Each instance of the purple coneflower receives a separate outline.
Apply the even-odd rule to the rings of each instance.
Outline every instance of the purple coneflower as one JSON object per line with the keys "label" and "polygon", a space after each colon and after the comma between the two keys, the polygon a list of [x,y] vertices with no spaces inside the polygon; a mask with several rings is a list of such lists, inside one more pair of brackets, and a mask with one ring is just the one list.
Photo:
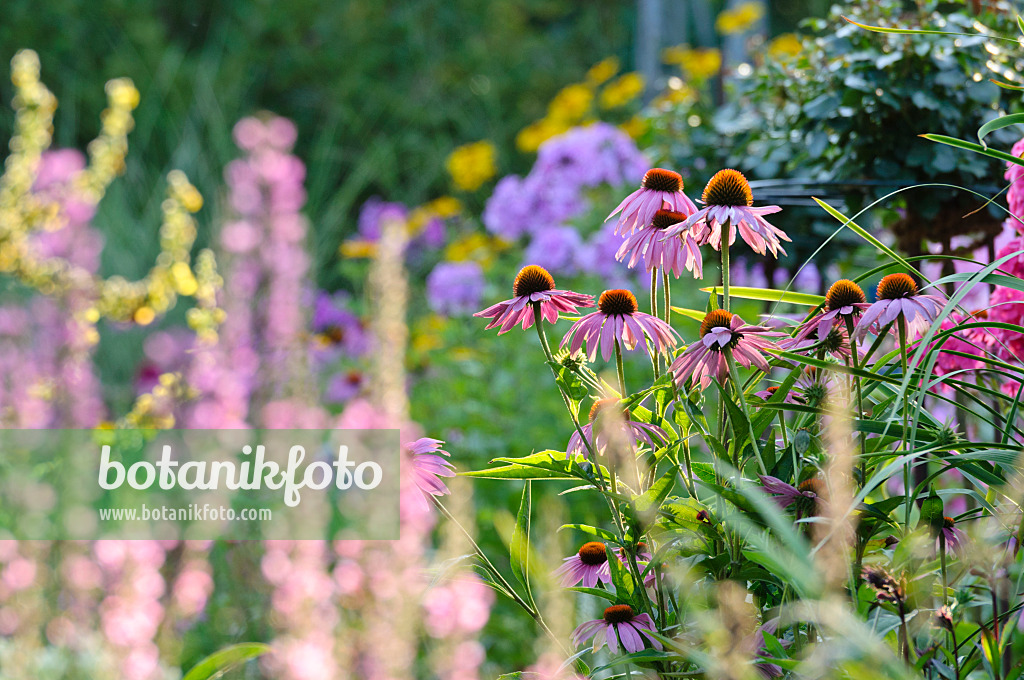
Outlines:
{"label": "purple coneflower", "polygon": [[903,318],[909,338],[924,332],[931,325],[941,312],[945,303],[939,296],[919,294],[917,285],[910,275],[903,273],[885,275],[878,285],[876,302],[870,305],[863,315],[855,331],[857,337],[864,337],[869,330],[882,328]]}
{"label": "purple coneflower", "polygon": [[647,613],[636,615],[631,605],[612,605],[605,609],[603,618],[583,623],[571,634],[574,647],[594,637],[593,651],[596,653],[606,642],[612,653],[618,653],[618,641],[621,640],[622,646],[627,653],[639,652],[645,648],[645,636],[653,648],[662,650],[662,644],[651,634],[655,629],[654,622]]}
{"label": "purple coneflower", "polygon": [[411,454],[413,478],[416,485],[424,495],[424,503],[429,506],[429,496],[450,495],[450,491],[440,477],[455,477],[454,465],[444,458],[451,455],[440,448],[444,441],[424,437],[405,445]]}
{"label": "purple coneflower", "polygon": [[703,278],[703,262],[699,244],[687,230],[677,238],[663,238],[666,229],[687,219],[688,214],[661,209],[656,212],[651,222],[629,234],[616,253],[616,260],[623,261],[628,257],[627,267],[633,268],[642,258],[648,273],[659,267],[662,271],[671,271],[678,279],[684,270],[691,271],[695,279]]}
{"label": "purple coneflower", "polygon": [[561,587],[571,587],[582,581],[582,586],[590,588],[596,587],[599,582],[611,583],[611,576],[605,543],[596,541],[584,543],[576,554],[563,559],[564,564],[554,572],[554,576],[561,576]]}
{"label": "purple coneflower", "polygon": [[[655,585],[657,580],[655,571],[656,567],[652,567],[644,574],[645,569],[647,569],[653,558],[645,542],[639,542],[636,547],[636,552],[634,560],[638,573],[643,574],[644,587],[651,587]],[[617,554],[620,561],[628,570],[629,566],[627,560],[628,556],[625,548],[619,548]]]}
{"label": "purple coneflower", "polygon": [[608,219],[621,212],[614,234],[624,235],[650,224],[656,212],[664,208],[689,216],[697,212],[696,206],[683,192],[683,177],[676,172],[655,167],[646,172],[641,183],[641,188],[626,197],[608,217]]}
{"label": "purple coneflower", "polygon": [[866,296],[859,285],[849,279],[840,279],[831,285],[826,295],[826,302],[821,312],[804,322],[794,337],[799,340],[808,339],[815,331],[819,341],[824,341],[833,329],[845,328],[847,319],[855,321],[859,318],[862,312],[870,307],[866,300]]}
{"label": "purple coneflower", "polygon": [[[628,412],[620,408],[619,414],[608,412],[621,402],[614,398],[596,400],[590,410],[588,423],[582,426],[582,439],[579,430],[573,433],[567,445],[567,457],[571,458],[580,453],[588,457],[589,450],[586,443],[596,452],[600,452],[608,445],[609,434],[608,429],[617,425],[631,446],[638,440],[647,444],[652,450],[657,448],[657,440],[667,443],[667,435],[663,429],[652,424],[631,420]],[[596,424],[597,430],[596,439],[593,432]]]}
{"label": "purple coneflower", "polygon": [[945,539],[946,553],[957,553],[961,552],[966,536],[964,532],[955,526],[955,520],[947,516],[943,518],[942,527],[936,537],[936,550],[940,549],[941,545],[941,539]]}
{"label": "purple coneflower", "polygon": [[[849,338],[848,330],[840,325],[830,330],[823,340],[819,341],[809,338],[794,337],[781,339],[777,344],[781,349],[793,352],[800,352],[813,347],[823,350],[845,364],[851,361],[853,348]],[[813,327],[808,332],[808,336],[814,329]],[[858,358],[861,354],[858,347]]]}
{"label": "purple coneflower", "polygon": [[724,227],[728,227],[728,246],[735,242],[737,232],[752,249],[762,255],[769,251],[777,258],[779,252],[786,254],[779,241],[792,241],[786,234],[766,221],[763,216],[782,211],[778,206],[753,207],[752,191],[744,175],[736,170],[725,169],[716,173],[708,183],[703,193],[701,201],[705,206],[689,217],[686,222],[666,230],[666,238],[673,237],[689,229],[700,244],[710,244],[715,250],[721,250]]}
{"label": "purple coneflower", "polygon": [[571,342],[570,352],[575,353],[586,343],[587,352],[591,360],[595,359],[600,345],[602,358],[606,361],[610,358],[617,343],[621,342],[626,349],[632,350],[644,336],[652,340],[654,352],[667,354],[677,343],[675,330],[663,321],[649,314],[639,312],[636,297],[628,290],[617,289],[603,291],[598,302],[598,311],[583,316],[570,329],[561,342],[562,348]]}
{"label": "purple coneflower", "polygon": [[818,503],[820,503],[823,484],[821,478],[813,477],[806,480],[795,487],[776,477],[764,475],[759,475],[759,479],[767,492],[773,494],[773,500],[783,509],[795,504],[798,518],[806,514],[812,515],[816,512]]}
{"label": "purple coneflower", "polygon": [[699,382],[701,389],[707,389],[713,378],[722,383],[728,373],[728,365],[722,350],[729,349],[738,363],[748,369],[752,364],[767,372],[770,366],[760,352],[767,349],[776,349],[777,345],[769,337],[783,335],[766,327],[746,325],[739,316],[718,308],[707,314],[700,327],[700,340],[691,344],[671,365],[677,386],[682,386],[688,381]]}
{"label": "purple coneflower", "polygon": [[484,329],[490,329],[500,325],[499,335],[521,323],[524,330],[530,328],[535,320],[535,303],[539,303],[542,317],[550,323],[556,323],[560,312],[575,313],[578,307],[592,307],[594,303],[592,296],[556,289],[553,277],[544,268],[534,265],[529,265],[522,268],[514,280],[513,289],[513,298],[496,304],[473,315],[493,319]]}

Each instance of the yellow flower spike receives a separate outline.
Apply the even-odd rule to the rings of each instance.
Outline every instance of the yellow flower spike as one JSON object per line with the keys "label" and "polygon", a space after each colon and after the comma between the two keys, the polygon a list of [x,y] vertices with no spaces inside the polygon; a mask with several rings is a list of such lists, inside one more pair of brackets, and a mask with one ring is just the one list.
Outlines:
{"label": "yellow flower spike", "polygon": [[591,67],[586,74],[586,79],[589,84],[596,86],[602,84],[618,73],[620,66],[619,60],[615,57],[608,57]]}
{"label": "yellow flower spike", "polygon": [[155,312],[149,307],[142,306],[133,313],[133,319],[135,323],[141,326],[146,326],[153,322],[156,316]]}
{"label": "yellow flower spike", "polygon": [[496,157],[496,148],[491,142],[484,140],[457,147],[446,159],[446,167],[455,187],[464,191],[471,192],[476,190],[497,174]]}
{"label": "yellow flower spike", "polygon": [[195,295],[198,289],[198,283],[189,265],[184,262],[178,262],[172,265],[170,272],[176,292],[181,295],[190,296]]}

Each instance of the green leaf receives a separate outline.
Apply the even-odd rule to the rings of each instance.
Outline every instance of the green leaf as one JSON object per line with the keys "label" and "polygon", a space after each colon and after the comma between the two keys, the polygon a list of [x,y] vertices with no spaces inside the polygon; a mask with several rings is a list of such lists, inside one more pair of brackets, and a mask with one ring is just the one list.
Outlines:
{"label": "green leaf", "polygon": [[1024,113],[1018,113],[998,117],[984,124],[977,132],[979,140],[984,146],[983,138],[988,134],[994,131],[1008,127],[1013,125],[1024,124]]}
{"label": "green leaf", "polygon": [[837,210],[825,202],[815,197],[812,197],[815,202],[831,215],[860,236],[869,243],[909,270],[915,273],[923,279],[927,278],[901,256],[894,251],[851,220],[845,217]]}
{"label": "green leaf", "polygon": [[691,309],[672,306],[671,310],[675,313],[694,320],[698,322],[702,322],[706,315],[706,313]]}
{"label": "green leaf", "polygon": [[706,312],[709,313],[716,310],[720,307],[718,300],[718,295],[716,287],[709,289],[702,289],[710,293],[709,296],[708,302],[706,306]]}
{"label": "green leaf", "polygon": [[976,152],[1000,160],[1024,166],[1024,159],[1007,153],[962,140],[942,135],[928,133],[919,136],[929,140],[955,147]]}
{"label": "green leaf", "polygon": [[579,587],[569,587],[568,590],[591,595],[605,599],[613,603],[617,603],[619,600],[613,592],[597,588]]}
{"label": "green leaf", "polygon": [[559,527],[559,531],[567,529],[576,530],[586,534],[600,538],[603,540],[618,543],[617,537],[612,533],[602,529],[588,525],[582,524],[566,524]]}
{"label": "green leaf", "polygon": [[[585,459],[579,455],[576,460],[566,460],[563,452],[547,450],[519,458],[494,458],[491,463],[505,463],[503,465],[482,470],[462,472],[458,475],[475,478],[498,479],[588,479],[579,464]],[[600,473],[607,477],[607,470],[602,467]]]}
{"label": "green leaf", "polygon": [[510,544],[510,560],[513,573],[519,582],[525,587],[527,596],[531,602],[533,601],[529,581],[530,528],[531,512],[531,481],[527,480],[525,484],[517,517]]}
{"label": "green leaf", "polygon": [[632,575],[625,565],[621,562],[615,550],[610,546],[606,545],[606,550],[613,583],[620,598],[636,606],[638,603],[636,600],[636,585]]}
{"label": "green leaf", "polygon": [[[771,302],[779,302],[814,307],[822,305],[825,301],[824,296],[790,291],[783,291],[751,287],[730,287],[730,297]],[[701,288],[702,292],[711,292],[716,289],[710,288]]]}
{"label": "green leaf", "polygon": [[[954,32],[925,29],[905,29],[874,26],[857,22],[843,16],[844,20],[859,27],[869,31],[881,33],[896,34],[921,35],[942,35],[972,37],[977,37],[979,33],[972,33]],[[1016,42],[1016,40],[1012,40],[998,36],[991,36],[992,38],[1011,42]]]}
{"label": "green leaf", "polygon": [[677,469],[673,466],[661,477],[642,495],[635,500],[635,506],[637,513],[642,516],[647,515],[657,510],[665,499],[669,496],[675,485],[677,476]]}
{"label": "green leaf", "polygon": [[264,655],[271,650],[269,645],[261,643],[239,643],[222,649],[206,657],[200,661],[184,676],[183,680],[211,680],[220,676],[233,667],[248,660]]}

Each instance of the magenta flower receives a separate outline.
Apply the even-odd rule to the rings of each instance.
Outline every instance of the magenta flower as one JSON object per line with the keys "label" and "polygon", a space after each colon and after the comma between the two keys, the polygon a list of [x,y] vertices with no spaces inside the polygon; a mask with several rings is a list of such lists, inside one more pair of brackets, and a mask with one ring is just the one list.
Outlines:
{"label": "magenta flower", "polygon": [[429,505],[429,496],[438,496],[449,495],[450,491],[440,477],[455,477],[454,466],[450,462],[441,456],[449,457],[449,453],[441,449],[442,441],[429,438],[421,438],[405,445],[411,455],[413,478],[416,485],[424,495],[424,503]]}
{"label": "magenta flower", "polygon": [[640,227],[628,235],[616,253],[616,259],[622,261],[629,257],[627,266],[633,268],[642,258],[648,273],[659,267],[662,271],[672,271],[677,278],[681,276],[684,269],[692,272],[695,279],[703,278],[703,262],[699,244],[688,231],[675,238],[664,239],[664,231],[669,227],[685,221],[688,216],[684,213],[661,209],[656,212],[650,224]]}
{"label": "magenta flower", "polygon": [[632,350],[644,336],[652,341],[654,351],[667,354],[677,343],[677,333],[665,322],[651,315],[639,312],[635,296],[628,290],[617,289],[604,291],[599,298],[597,311],[582,317],[570,329],[561,342],[561,348],[569,344],[571,353],[577,352],[585,343],[590,360],[595,360],[599,346],[606,362],[612,355],[615,344],[621,342],[626,349]]}
{"label": "magenta flower", "polygon": [[866,297],[860,286],[854,282],[846,279],[840,279],[832,284],[827,293],[825,305],[821,312],[804,322],[795,336],[799,340],[805,340],[815,333],[819,341],[824,341],[831,331],[836,328],[846,328],[846,319],[858,320],[862,312],[871,306],[866,302]]}
{"label": "magenta flower", "polygon": [[759,475],[759,479],[767,492],[773,494],[773,498],[780,508],[784,509],[795,504],[798,518],[806,514],[814,514],[819,503],[822,490],[822,480],[815,477],[800,483],[797,488],[773,476]]}
{"label": "magenta flower", "polygon": [[[614,414],[608,415],[609,407],[619,404],[619,400],[614,398],[596,400],[590,410],[589,422],[581,427],[583,438],[578,430],[572,434],[567,446],[567,458],[571,458],[581,453],[587,458],[590,448],[599,453],[608,445],[609,435],[608,428],[619,426],[624,439],[628,440],[631,447],[637,440],[646,443],[652,450],[657,448],[657,442],[667,443],[667,435],[663,429],[651,424],[631,420],[628,413],[620,409],[617,419]],[[597,425],[597,434],[594,438],[594,429]]]}
{"label": "magenta flower", "polygon": [[650,224],[656,212],[665,207],[670,210],[690,216],[697,212],[696,206],[683,192],[683,179],[678,173],[660,168],[652,168],[645,173],[640,188],[625,198],[606,220],[621,212],[615,232],[618,235],[625,235]]}
{"label": "magenta flower", "polygon": [[751,188],[745,177],[737,170],[725,169],[715,174],[705,188],[701,201],[705,206],[692,215],[683,223],[666,230],[665,237],[670,238],[689,230],[700,244],[709,244],[716,250],[720,250],[723,238],[723,228],[728,227],[728,246],[735,242],[737,232],[752,249],[762,255],[769,251],[777,258],[779,252],[786,254],[779,241],[792,241],[786,234],[766,221],[764,215],[780,212],[781,208],[777,206],[752,207],[753,201]]}
{"label": "magenta flower", "polygon": [[748,368],[753,365],[767,373],[769,366],[761,351],[769,349],[777,349],[776,343],[768,338],[784,334],[764,327],[747,325],[740,317],[722,309],[718,309],[709,313],[701,323],[701,339],[691,344],[684,352],[677,357],[671,366],[677,386],[681,387],[689,381],[700,384],[701,389],[707,389],[713,378],[722,383],[728,373],[728,365],[722,349],[730,349],[736,361],[741,365]]}
{"label": "magenta flower", "polygon": [[614,605],[605,609],[602,619],[585,622],[575,629],[571,636],[574,647],[594,637],[593,651],[596,653],[606,642],[612,653],[618,653],[618,643],[621,639],[622,646],[627,653],[639,652],[645,648],[645,636],[653,648],[661,650],[663,645],[651,634],[655,629],[654,622],[647,613],[636,615],[630,605]]}
{"label": "magenta flower", "polygon": [[611,583],[611,575],[607,557],[606,546],[603,542],[592,541],[584,544],[579,550],[577,554],[564,558],[562,566],[553,573],[561,578],[561,587],[568,587],[574,586],[582,581],[583,587],[594,588],[600,581],[607,584]]}
{"label": "magenta flower", "polygon": [[945,538],[946,550],[947,553],[961,553],[963,549],[966,538],[966,534],[961,530],[955,526],[955,520],[948,516],[943,518],[943,524],[938,535],[936,537],[936,551],[941,548],[941,538]]}
{"label": "magenta flower", "polygon": [[941,313],[945,303],[941,297],[934,295],[923,295],[918,293],[918,288],[914,280],[904,272],[884,276],[877,288],[877,300],[864,313],[855,331],[855,336],[863,338],[870,330],[878,330],[900,319],[904,320],[909,338],[923,333]]}
{"label": "magenta flower", "polygon": [[[655,571],[656,567],[653,567],[645,573],[653,558],[645,543],[641,542],[637,544],[635,560],[633,560],[638,572],[643,576],[644,587],[652,587],[656,585],[656,575]],[[624,548],[618,548],[617,555],[621,563],[628,568],[627,554]]]}
{"label": "magenta flower", "polygon": [[593,296],[555,289],[554,278],[544,268],[534,265],[529,265],[522,268],[515,279],[513,287],[513,298],[496,304],[473,315],[493,319],[484,329],[490,329],[500,325],[499,335],[521,323],[524,330],[530,328],[535,320],[535,303],[539,303],[542,317],[550,323],[555,323],[560,313],[577,313],[577,307],[593,307]]}

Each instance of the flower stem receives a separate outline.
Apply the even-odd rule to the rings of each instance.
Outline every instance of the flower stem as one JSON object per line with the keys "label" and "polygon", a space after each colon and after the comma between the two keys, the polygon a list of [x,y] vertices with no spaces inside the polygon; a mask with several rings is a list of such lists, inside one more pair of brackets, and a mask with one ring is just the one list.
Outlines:
{"label": "flower stem", "polygon": [[664,319],[667,323],[671,323],[671,297],[670,280],[668,271],[662,271],[663,282],[664,304]]}
{"label": "flower stem", "polygon": [[754,431],[752,422],[750,418],[750,412],[746,402],[743,390],[743,383],[739,380],[738,369],[730,348],[727,347],[722,350],[725,356],[740,405],[747,419],[748,429],[752,447],[759,465],[762,475],[767,475],[768,473],[761,455],[757,437]]}
{"label": "flower stem", "polygon": [[723,292],[723,309],[730,312],[730,283],[729,260],[729,239],[728,234],[730,226],[727,222],[722,228],[723,239],[721,245],[721,272]]}
{"label": "flower stem", "polygon": [[624,370],[620,342],[618,338],[614,338],[615,349],[616,367],[620,392],[620,396],[624,399],[627,395],[624,374]]}
{"label": "flower stem", "polygon": [[[906,379],[908,367],[907,350],[907,331],[904,317],[901,315],[897,318],[898,338],[900,348],[901,374],[901,379]],[[910,530],[911,502],[911,464],[908,460],[904,465],[904,492],[906,500],[905,513],[905,530],[908,534]],[[909,406],[905,397],[902,404],[902,420],[901,449],[907,454],[908,410]]]}
{"label": "flower stem", "polygon": [[[854,329],[853,316],[848,314],[845,318],[851,350],[851,361],[853,368],[858,370],[860,369],[857,343],[854,337]],[[864,417],[864,408],[862,390],[862,383],[860,375],[854,375],[854,382],[856,393],[858,410],[857,415],[858,420]],[[866,432],[860,432],[861,456],[861,472],[862,482],[866,480]]]}
{"label": "flower stem", "polygon": [[[657,292],[658,282],[658,270],[656,266],[651,272],[650,303],[652,317],[658,318],[658,296]],[[659,379],[661,374],[660,365],[661,358],[659,352],[650,351],[655,381]]]}

